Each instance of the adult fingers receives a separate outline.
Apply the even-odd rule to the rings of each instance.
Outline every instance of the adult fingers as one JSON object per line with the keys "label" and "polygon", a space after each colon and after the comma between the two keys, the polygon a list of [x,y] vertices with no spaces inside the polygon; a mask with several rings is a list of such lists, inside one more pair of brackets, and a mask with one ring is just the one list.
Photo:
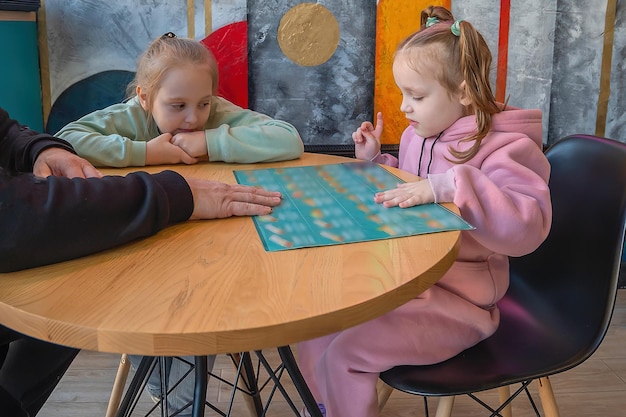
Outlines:
{"label": "adult fingers", "polygon": [[82,170],[85,178],[99,178],[103,177],[103,174],[97,169],[94,166],[90,165],[85,165]]}
{"label": "adult fingers", "polygon": [[280,195],[272,194],[268,194],[262,191],[256,192],[241,191],[233,193],[232,202],[235,203],[247,203],[255,205],[262,205],[272,207],[279,205],[282,200],[281,199]]}
{"label": "adult fingers", "polygon": [[267,205],[236,201],[232,203],[231,207],[233,216],[243,216],[262,215],[266,215],[272,213],[272,208]]}
{"label": "adult fingers", "polygon": [[232,190],[237,192],[241,192],[255,194],[263,196],[280,197],[283,195],[277,191],[272,191],[262,188],[258,187],[239,184],[234,184],[230,186]]}
{"label": "adult fingers", "polygon": [[45,163],[40,163],[42,164],[35,164],[33,171],[33,174],[38,177],[43,178],[53,175],[51,168]]}

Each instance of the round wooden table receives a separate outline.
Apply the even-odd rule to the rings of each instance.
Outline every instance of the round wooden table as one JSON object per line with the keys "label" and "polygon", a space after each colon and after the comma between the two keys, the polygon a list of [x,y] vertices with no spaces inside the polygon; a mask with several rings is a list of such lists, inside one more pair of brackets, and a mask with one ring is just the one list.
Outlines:
{"label": "round wooden table", "polygon": [[[452,264],[457,255],[460,231],[453,231],[366,242],[272,252],[265,251],[251,217],[186,222],[166,229],[154,236],[87,257],[38,268],[0,275],[0,323],[22,333],[50,342],[87,350],[159,356],[201,355],[251,351],[290,344],[342,330],[381,315],[404,303],[434,284]],[[249,165],[217,163],[140,168],[151,173],[172,169],[186,176],[236,183],[233,170],[343,163],[356,160],[330,155],[305,153],[301,159],[287,162]],[[414,180],[416,176],[388,167],[403,180]],[[106,169],[104,173],[121,175],[133,169],[116,170]]]}

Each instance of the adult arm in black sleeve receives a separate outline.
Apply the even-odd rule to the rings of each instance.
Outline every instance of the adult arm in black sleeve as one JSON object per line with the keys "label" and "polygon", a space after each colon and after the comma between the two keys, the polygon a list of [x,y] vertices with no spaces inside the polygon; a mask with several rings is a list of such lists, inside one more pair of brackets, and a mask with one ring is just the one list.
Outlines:
{"label": "adult arm in black sleeve", "polygon": [[126,176],[108,176],[103,178],[73,179],[52,176],[44,179],[28,174],[0,178],[0,272],[6,272],[48,264],[75,258],[98,252],[140,238],[152,235],[168,226],[188,219],[193,212],[193,198],[190,188],[183,177],[171,170],[152,175],[142,172],[132,173]]}
{"label": "adult arm in black sleeve", "polygon": [[[11,119],[5,111],[0,108],[0,272],[8,272],[57,262],[87,255],[153,234],[171,224],[188,219],[194,209],[192,192],[186,180],[174,172],[168,170],[158,174],[134,173],[126,177],[84,178],[69,179],[63,176],[36,177],[30,172],[39,155],[47,148],[54,147],[73,152],[72,147],[60,139],[33,131]],[[53,390],[78,351],[29,338],[0,325],[0,415],[35,415]],[[75,156],[67,154],[70,159]]]}
{"label": "adult arm in black sleeve", "polygon": [[4,109],[0,108],[0,166],[10,173],[21,172],[32,172],[33,165],[40,152],[50,147],[59,147],[73,153],[76,153],[68,142],[45,133],[40,133],[20,124],[15,120],[11,119],[8,114]]}
{"label": "adult arm in black sleeve", "polygon": [[[33,131],[10,119],[7,113],[0,109],[0,273],[68,260],[97,252],[140,238],[149,236],[170,225],[192,218],[207,219],[235,216],[268,214],[273,206],[280,204],[280,193],[266,191],[253,187],[187,179],[172,171],[166,171],[153,175],[143,172],[132,173],[124,177],[116,176],[102,177],[89,163],[78,156],[57,150],[53,152],[45,149],[52,147],[73,151],[70,145],[60,139]],[[53,173],[45,178],[32,175],[33,164],[39,164],[38,173]]]}
{"label": "adult arm in black sleeve", "polygon": [[50,147],[59,147],[74,153],[72,147],[66,142],[47,134],[34,131],[10,118],[6,111],[0,108],[0,272],[8,272],[67,260],[98,252],[140,238],[149,236],[170,225],[188,219],[193,211],[193,197],[187,181],[176,172],[168,171],[153,175],[145,173],[133,173],[125,177],[113,176],[103,178],[73,179],[54,176],[39,178],[29,174],[39,153]]}

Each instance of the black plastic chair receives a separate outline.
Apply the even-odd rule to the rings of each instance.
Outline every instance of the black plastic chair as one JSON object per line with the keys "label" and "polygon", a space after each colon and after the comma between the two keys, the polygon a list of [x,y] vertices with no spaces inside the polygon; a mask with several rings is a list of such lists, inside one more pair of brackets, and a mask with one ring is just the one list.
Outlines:
{"label": "black plastic chair", "polygon": [[[526,391],[538,416],[539,412],[526,386],[534,380],[538,380],[540,396],[545,416],[559,416],[548,376],[568,370],[584,362],[596,351],[607,331],[615,303],[626,222],[626,144],[612,140],[588,135],[573,135],[562,139],[545,151],[551,165],[550,185],[553,208],[553,224],[547,240],[534,253],[510,260],[511,282],[509,290],[499,304],[501,312],[501,324],[493,336],[447,361],[430,366],[397,366],[381,374],[381,379],[392,388],[416,395],[441,397],[436,416],[451,415],[454,396],[468,394],[490,410],[492,416],[511,413],[505,407],[520,393]],[[522,383],[521,388],[495,410],[472,394],[495,388],[508,390],[508,385]]]}

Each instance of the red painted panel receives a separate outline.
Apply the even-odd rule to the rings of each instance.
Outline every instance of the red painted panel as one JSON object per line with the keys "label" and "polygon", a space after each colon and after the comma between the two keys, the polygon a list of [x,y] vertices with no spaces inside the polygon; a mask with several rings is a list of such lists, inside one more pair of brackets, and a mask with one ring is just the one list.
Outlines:
{"label": "red painted panel", "polygon": [[496,79],[496,88],[495,97],[497,101],[504,102],[506,98],[507,68],[508,68],[508,49],[510,18],[510,0],[501,0],[499,37],[497,70]]}
{"label": "red painted panel", "polygon": [[241,21],[232,23],[214,31],[207,37],[200,42],[206,46],[212,51],[215,56],[218,63],[220,81],[218,91],[219,95],[235,104],[244,108],[248,108],[248,61],[247,38],[247,22]]}

